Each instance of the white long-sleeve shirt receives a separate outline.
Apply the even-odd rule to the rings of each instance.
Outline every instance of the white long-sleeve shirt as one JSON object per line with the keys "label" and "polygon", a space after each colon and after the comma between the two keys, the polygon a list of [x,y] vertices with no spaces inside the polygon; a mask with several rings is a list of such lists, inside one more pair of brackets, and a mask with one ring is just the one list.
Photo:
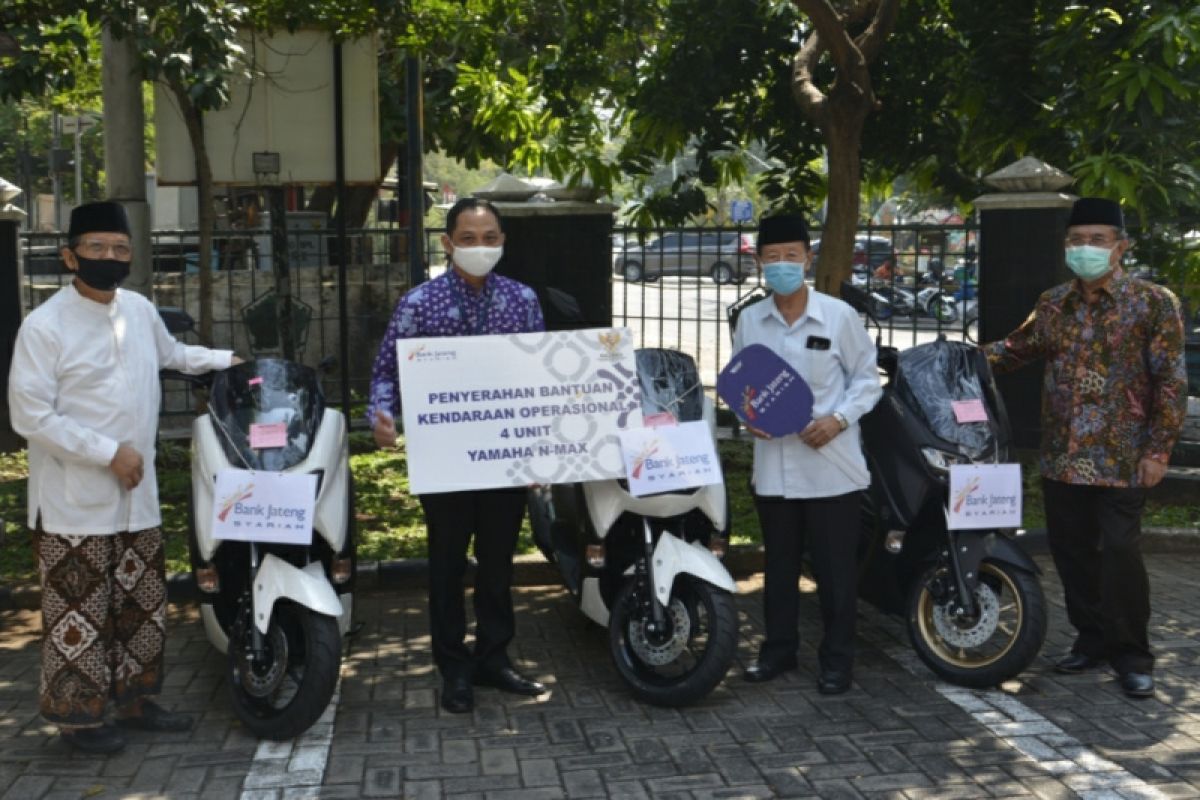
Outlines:
{"label": "white long-sleeve shirt", "polygon": [[740,314],[734,336],[734,353],[751,344],[763,344],[790,364],[808,383],[814,395],[813,419],[840,412],[850,425],[821,449],[832,451],[826,454],[810,447],[794,435],[767,440],[755,439],[753,476],[755,491],[758,495],[805,499],[837,496],[868,487],[871,481],[862,451],[859,419],[873,408],[883,394],[876,364],[876,348],[857,313],[845,302],[809,289],[806,312],[789,327],[771,297],[748,307]]}
{"label": "white long-sleeve shirt", "polygon": [[[40,514],[42,529],[55,534],[94,535],[159,527],[161,520],[154,464],[156,434],[161,397],[158,370],[170,368],[194,374],[229,367],[233,353],[183,344],[171,337],[152,303],[138,293],[120,290],[109,304],[89,300],[68,284],[27,316],[18,333],[9,380],[8,396],[12,427],[29,442],[28,525],[35,528]],[[132,491],[124,491],[108,466],[121,443],[129,444],[141,454],[145,464],[144,479]]]}

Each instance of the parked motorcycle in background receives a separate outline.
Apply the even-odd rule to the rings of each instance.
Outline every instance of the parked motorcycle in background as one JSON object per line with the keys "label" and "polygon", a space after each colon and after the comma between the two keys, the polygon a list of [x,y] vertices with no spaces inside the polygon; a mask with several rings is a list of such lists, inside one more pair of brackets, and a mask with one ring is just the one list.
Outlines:
{"label": "parked motorcycle in background", "polygon": [[[208,412],[193,420],[190,552],[205,631],[212,645],[227,656],[227,683],[236,715],[256,737],[286,741],[304,732],[322,715],[332,696],[339,676],[343,634],[350,628],[355,567],[353,495],[346,422],[341,412],[326,407],[317,373],[309,367],[277,359],[258,359],[217,373],[212,381]],[[215,539],[212,528],[215,478],[221,471],[231,469],[316,475],[317,486],[310,545],[269,544]],[[252,440],[252,425],[284,425],[287,438],[268,448]]]}
{"label": "parked motorcycle in background", "polygon": [[[638,497],[631,495],[624,479],[540,487],[530,491],[530,515],[534,540],[547,559],[559,566],[564,583],[585,616],[609,630],[609,649],[618,673],[638,699],[660,706],[683,706],[706,696],[725,676],[735,656],[739,624],[732,596],[737,586],[721,562],[728,538],[728,503],[724,484]],[[712,402],[704,393],[694,361],[687,355],[673,350],[641,349],[636,354],[644,417],[668,415],[676,422],[706,420],[715,438],[715,415]]]}

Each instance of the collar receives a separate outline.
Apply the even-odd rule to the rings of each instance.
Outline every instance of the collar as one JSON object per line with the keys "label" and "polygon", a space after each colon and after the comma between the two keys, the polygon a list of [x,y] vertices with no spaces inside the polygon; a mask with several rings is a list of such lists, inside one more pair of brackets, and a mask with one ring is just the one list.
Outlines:
{"label": "collar", "polygon": [[[805,311],[792,325],[798,325],[810,319],[820,323],[825,321],[825,299],[813,287],[808,286],[806,290],[808,295]],[[781,312],[774,301],[774,294],[763,303],[768,306],[766,316],[772,317],[785,327],[789,327]]]}
{"label": "collar", "polygon": [[[1132,279],[1118,266],[1114,271],[1110,280],[1103,286],[1096,290],[1099,295],[1106,296],[1111,300],[1122,294],[1129,285]],[[1064,300],[1070,302],[1086,302],[1082,282],[1079,278],[1075,278],[1069,284]]]}
{"label": "collar", "polygon": [[102,303],[86,297],[80,292],[72,281],[65,286],[61,291],[69,302],[83,313],[87,313],[104,316],[110,316],[116,313],[121,290],[117,289],[112,300],[107,303]]}
{"label": "collar", "polygon": [[446,271],[449,281],[456,290],[463,294],[464,297],[476,297],[488,292],[494,287],[495,281],[495,274],[494,270],[488,273],[485,277],[484,285],[478,291],[467,282],[458,272],[453,265],[450,265]]}

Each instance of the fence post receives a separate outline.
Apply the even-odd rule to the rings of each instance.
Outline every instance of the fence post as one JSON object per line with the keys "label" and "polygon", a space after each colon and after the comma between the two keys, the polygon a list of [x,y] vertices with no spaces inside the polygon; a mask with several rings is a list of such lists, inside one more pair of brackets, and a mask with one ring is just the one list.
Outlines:
{"label": "fence post", "polygon": [[27,215],[22,209],[8,202],[21,192],[18,188],[0,178],[0,452],[14,451],[23,447],[23,442],[11,428],[7,400],[8,378],[15,341],[22,317],[21,299],[23,282],[20,267],[20,250],[18,228]]}
{"label": "fence post", "polygon": [[[980,343],[998,340],[1017,328],[1032,310],[1041,292],[1068,279],[1064,258],[1063,236],[1074,197],[1059,191],[1074,182],[1070,175],[1028,156],[986,177],[984,181],[1000,191],[977,198],[973,203],[980,213],[978,300]],[[1014,444],[1020,448],[1037,448],[1040,442],[1041,370],[1032,367],[996,377],[1009,414]]]}

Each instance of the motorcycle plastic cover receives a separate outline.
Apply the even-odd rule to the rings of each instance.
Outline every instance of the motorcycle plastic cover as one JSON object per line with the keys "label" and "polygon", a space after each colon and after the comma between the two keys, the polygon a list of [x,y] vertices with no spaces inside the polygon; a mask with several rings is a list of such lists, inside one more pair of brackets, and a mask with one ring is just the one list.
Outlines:
{"label": "motorcycle plastic cover", "polygon": [[703,390],[694,360],[689,355],[673,350],[647,348],[636,350],[636,362],[642,398],[642,408],[644,416],[669,412],[680,422],[703,420]]}
{"label": "motorcycle plastic cover", "polygon": [[[995,411],[990,406],[983,385],[984,379],[980,373],[987,367],[982,355],[975,347],[956,342],[936,341],[902,351],[899,355],[895,384],[898,394],[912,410],[924,418],[938,437],[957,446],[959,452],[973,461],[992,455],[996,446]],[[988,409],[989,421],[959,423],[952,402],[979,399]]]}
{"label": "motorcycle plastic cover", "polygon": [[[213,384],[210,399],[210,412],[220,441],[232,465],[250,470],[283,471],[303,461],[311,449],[325,408],[325,402],[316,372],[308,367],[279,359],[260,359],[235,366],[218,374]],[[286,443],[283,447],[251,448],[251,425],[286,424]]]}

